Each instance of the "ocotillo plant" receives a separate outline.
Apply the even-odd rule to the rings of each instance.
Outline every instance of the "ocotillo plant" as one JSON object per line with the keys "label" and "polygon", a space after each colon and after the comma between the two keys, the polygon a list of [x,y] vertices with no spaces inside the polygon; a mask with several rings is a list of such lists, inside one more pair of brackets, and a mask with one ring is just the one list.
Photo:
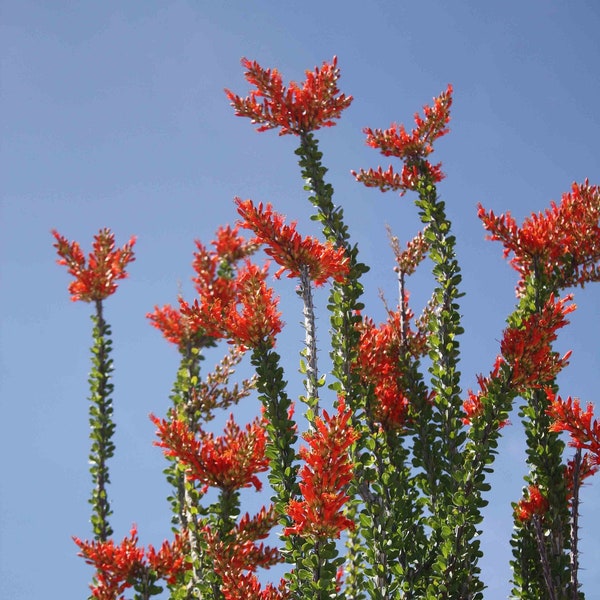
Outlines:
{"label": "ocotillo plant", "polygon": [[[113,454],[107,331],[101,301],[113,291],[132,255],[133,240],[116,252],[112,235],[104,229],[98,237],[87,269],[78,245],[56,235],[58,253],[75,278],[70,289],[76,299],[96,302],[91,399],[94,542],[75,540],[84,559],[96,568],[91,595],[102,600],[121,598],[129,587],[140,600],[162,592],[161,579],[174,599],[327,598],[366,599],[483,599],[485,586],[480,572],[482,511],[489,499],[491,473],[502,431],[516,405],[525,429],[528,471],[522,499],[514,499],[515,527],[512,536],[513,597],[532,600],[583,598],[579,578],[578,522],[580,486],[600,465],[600,428],[589,405],[584,411],[576,399],[560,397],[556,378],[570,358],[558,354],[552,345],[575,307],[570,289],[600,280],[600,188],[583,181],[544,212],[531,215],[519,226],[508,212],[500,216],[480,206],[479,215],[490,239],[501,241],[518,275],[517,304],[507,320],[496,359],[488,375],[478,375],[478,390],[462,392],[460,370],[461,274],[452,227],[437,188],[445,176],[441,164],[429,162],[437,140],[448,133],[454,89],[449,86],[414,118],[414,128],[365,129],[367,145],[398,161],[397,165],[352,171],[358,183],[412,197],[424,228],[405,246],[391,233],[399,300],[379,326],[364,312],[362,275],[367,271],[340,204],[336,204],[315,132],[333,126],[353,100],[338,89],[339,71],[336,58],[307,73],[304,83],[284,85],[279,71],[242,60],[251,89],[247,97],[225,90],[236,115],[249,118],[259,129],[297,137],[300,173],[314,220],[321,224],[322,239],[304,235],[270,204],[235,198],[239,222],[219,229],[210,247],[198,241],[193,263],[196,299],[156,308],[147,316],[182,355],[167,415],[152,418],[168,463],[174,539],[157,550],[138,546],[136,529],[119,544],[110,538],[107,459]],[[279,267],[274,276],[295,279],[306,337],[299,351],[304,392],[293,398],[276,341],[284,325],[266,263],[259,258],[261,251]],[[231,415],[221,436],[207,430],[207,422],[253,393],[259,397],[263,412],[243,427]],[[431,297],[418,319],[409,304],[408,279],[428,256],[434,282]],[[261,473],[267,473],[272,502],[253,516],[242,512],[240,490],[262,488]],[[327,344],[317,342],[314,287],[329,286]],[[205,349],[229,341],[229,349],[215,370],[203,376],[200,368]],[[266,584],[257,571],[281,563],[288,566],[280,581]],[[247,352],[254,377],[232,384],[236,366]],[[331,353],[327,386],[318,361],[319,349]],[[575,454],[571,459],[560,432],[568,432]],[[279,537],[279,546],[264,545],[268,535]]]}

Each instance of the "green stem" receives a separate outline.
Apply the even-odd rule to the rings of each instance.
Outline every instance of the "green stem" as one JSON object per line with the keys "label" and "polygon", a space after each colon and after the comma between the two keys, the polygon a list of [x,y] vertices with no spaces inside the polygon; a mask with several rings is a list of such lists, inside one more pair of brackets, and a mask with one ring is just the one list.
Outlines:
{"label": "green stem", "polygon": [[92,370],[89,378],[90,390],[90,437],[92,441],[89,459],[91,465],[90,470],[94,487],[89,501],[92,506],[91,520],[95,537],[99,541],[107,541],[113,532],[108,519],[112,512],[108,499],[106,487],[110,482],[107,460],[114,455],[115,446],[112,440],[116,426],[112,418],[113,410],[111,397],[114,387],[110,380],[113,366],[110,356],[111,347],[110,328],[103,317],[103,306],[101,301],[96,301],[96,314],[91,317],[94,323],[93,335],[94,341],[92,349]]}

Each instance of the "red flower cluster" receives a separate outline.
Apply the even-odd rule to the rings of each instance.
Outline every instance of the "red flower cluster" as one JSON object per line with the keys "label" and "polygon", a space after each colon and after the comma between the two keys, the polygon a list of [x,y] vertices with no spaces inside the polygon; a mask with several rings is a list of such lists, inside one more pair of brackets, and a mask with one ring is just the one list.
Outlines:
{"label": "red flower cluster", "polygon": [[274,346],[276,336],[282,329],[281,313],[277,309],[278,299],[273,297],[273,289],[266,285],[266,269],[260,269],[254,264],[247,262],[245,268],[239,272],[237,280],[237,296],[236,301],[223,309],[224,325],[227,336],[233,342],[244,347],[253,348],[268,346]]}
{"label": "red flower cluster", "polygon": [[571,436],[570,446],[588,451],[591,455],[589,459],[591,467],[600,468],[600,423],[594,418],[593,405],[589,402],[585,411],[582,410],[578,399],[573,399],[569,396],[565,401],[548,389],[547,393],[550,406],[547,412],[554,421],[550,427],[551,431],[558,432],[567,431]]}
{"label": "red flower cluster", "polygon": [[93,250],[89,255],[86,266],[86,258],[79,244],[75,241],[70,242],[55,230],[51,231],[56,240],[54,245],[60,257],[58,264],[67,266],[70,274],[75,277],[75,281],[71,282],[68,289],[72,295],[71,300],[75,301],[94,302],[103,300],[115,292],[117,288],[117,281],[127,277],[126,268],[129,263],[135,260],[133,250],[136,238],[132,237],[122,248],[115,250],[114,234],[108,229],[102,229],[94,237]]}
{"label": "red flower cluster", "polygon": [[198,481],[204,485],[203,493],[211,486],[230,491],[252,486],[257,490],[262,489],[262,484],[256,474],[267,471],[269,462],[265,455],[266,433],[262,422],[258,419],[248,425],[243,432],[235,422],[232,414],[226,425],[224,435],[215,438],[213,434],[200,431],[198,435],[191,431],[185,422],[179,419],[161,420],[151,414],[151,419],[158,428],[157,434],[161,441],[154,444],[165,449],[165,455],[174,457],[187,467],[187,477]]}
{"label": "red flower cluster", "polygon": [[[247,241],[238,234],[238,227],[218,229],[217,239],[212,242],[215,250],[209,250],[197,240],[193,264],[196,274],[193,280],[199,296],[191,305],[180,297],[178,311],[167,305],[162,308],[156,307],[154,312],[147,315],[154,326],[161,330],[168,340],[181,346],[191,339],[214,338],[228,338],[239,345],[254,347],[264,344],[274,345],[275,336],[280,332],[282,325],[273,292],[266,284],[266,268],[260,269],[248,261],[247,257],[257,249],[257,244]],[[237,264],[246,257],[242,265]]]}
{"label": "red flower cluster", "polygon": [[439,182],[444,176],[441,170],[441,163],[433,165],[425,158],[433,152],[433,142],[449,132],[450,110],[452,103],[452,86],[448,85],[447,89],[434,99],[434,106],[425,105],[423,118],[417,113],[414,118],[416,126],[409,134],[403,125],[392,124],[388,130],[365,128],[364,131],[367,136],[367,144],[374,148],[378,148],[384,156],[394,156],[400,158],[404,164],[401,174],[396,173],[391,165],[385,172],[380,166],[377,170],[370,169],[366,171],[361,169],[359,173],[352,171],[354,176],[368,187],[378,187],[381,191],[394,190],[400,191],[402,196],[407,190],[414,190],[420,176],[425,172],[434,182]]}
{"label": "red flower cluster", "polygon": [[579,285],[583,286],[587,282],[600,281],[600,187],[590,186],[587,180],[582,185],[573,184],[571,193],[564,194],[559,205],[552,203],[551,208],[542,213],[534,214],[524,220],[520,228],[509,212],[498,217],[491,211],[487,212],[479,205],[479,216],[489,234],[488,239],[502,241],[505,257],[512,253],[511,265],[520,273],[519,291],[527,275],[536,272],[543,272],[562,288]]}
{"label": "red flower cluster", "polygon": [[[499,376],[500,370],[505,361],[500,355],[496,360],[492,371],[489,376],[485,377],[480,374],[476,377],[479,387],[479,391],[475,394],[470,388],[468,391],[468,397],[463,403],[463,408],[465,415],[462,422],[466,425],[472,425],[473,420],[483,415],[484,407],[482,398],[485,398],[489,392],[490,383]],[[502,428],[510,423],[507,419],[498,423],[498,427]]]}
{"label": "red flower cluster", "polygon": [[78,554],[96,568],[96,581],[91,586],[93,597],[99,600],[115,600],[127,589],[139,581],[145,580],[150,573],[157,579],[163,579],[170,584],[176,583],[178,576],[191,567],[186,558],[186,540],[182,534],[176,534],[173,543],[165,542],[157,552],[151,544],[147,549],[138,546],[137,528],[133,525],[129,538],[124,538],[119,546],[112,541],[83,541],[78,538],[72,538],[82,551]]}
{"label": "red flower cluster", "polygon": [[358,435],[349,423],[351,411],[346,408],[344,400],[340,398],[337,408],[337,414],[330,417],[327,412],[323,410],[323,419],[316,417],[314,430],[303,436],[310,446],[300,448],[300,456],[305,462],[300,471],[302,500],[291,500],[286,511],[295,524],[284,529],[284,535],[298,535],[317,539],[324,538],[338,538],[342,530],[354,527],[354,523],[340,512],[348,499],[346,489],[353,475],[353,465],[348,451],[351,445],[358,439]]}
{"label": "red flower cluster", "polygon": [[257,515],[251,518],[246,514],[229,534],[223,539],[209,527],[204,530],[208,546],[208,551],[213,562],[215,571],[222,580],[221,592],[226,600],[282,600],[290,595],[285,590],[285,582],[282,581],[278,589],[269,584],[263,590],[255,574],[256,568],[268,568],[284,561],[278,550],[255,542],[267,537],[272,528],[278,523],[278,517],[272,505],[267,511],[264,506]]}
{"label": "red flower cluster", "polygon": [[426,349],[426,336],[422,331],[413,332],[408,325],[413,315],[409,310],[404,316],[406,323],[402,323],[402,317],[399,311],[389,313],[387,322],[377,327],[371,319],[365,319],[360,326],[361,335],[358,350],[357,367],[364,384],[372,386],[377,403],[374,409],[374,418],[387,428],[393,429],[405,426],[409,405],[409,400],[404,392],[403,385],[404,375],[401,365],[401,357],[408,352],[415,357],[421,357]]}
{"label": "red flower cluster", "polygon": [[242,238],[237,227],[233,229],[227,227],[218,229],[216,239],[211,242],[215,250],[208,250],[201,242],[196,241],[197,250],[194,254],[193,267],[196,274],[193,279],[199,298],[194,304],[193,314],[190,314],[190,308],[187,303],[180,298],[180,307],[182,315],[188,319],[191,327],[204,331],[206,335],[218,338],[224,337],[223,318],[224,308],[236,303],[237,288],[236,283],[237,265],[240,260],[246,258],[256,250],[256,246]]}
{"label": "red flower cluster", "polygon": [[300,135],[308,132],[335,125],[334,120],[339,118],[342,111],[351,104],[353,98],[340,93],[337,83],[341,73],[337,67],[337,56],[330,63],[324,62],[321,68],[316,68],[312,71],[306,71],[306,80],[301,86],[292,81],[287,88],[283,85],[281,76],[277,69],[265,69],[256,62],[243,58],[241,62],[246,71],[245,77],[250,84],[256,87],[247,98],[243,98],[226,89],[225,91],[237,115],[251,118],[253,123],[259,124],[258,132],[281,127],[279,135],[291,134]]}
{"label": "red flower cluster", "polygon": [[318,286],[323,285],[330,277],[339,282],[343,282],[349,270],[347,257],[343,248],[336,248],[329,242],[324,244],[309,236],[303,238],[296,232],[296,221],[286,225],[284,216],[274,211],[269,203],[264,208],[261,202],[257,207],[249,200],[243,201],[237,197],[235,201],[243,221],[241,226],[254,232],[257,243],[266,244],[265,252],[275,260],[281,267],[275,276],[279,278],[285,269],[289,271],[288,277],[299,277],[303,269],[307,269],[309,278]]}
{"label": "red flower cluster", "polygon": [[162,307],[155,306],[154,312],[146,314],[152,325],[161,331],[166,340],[177,345],[181,348],[194,341],[201,346],[203,338],[212,336],[206,336],[204,326],[196,320],[190,319],[179,310],[169,305],[165,305]]}
{"label": "red flower cluster", "polygon": [[551,344],[557,337],[556,331],[568,324],[566,315],[575,310],[576,306],[572,304],[566,304],[572,299],[570,295],[562,299],[558,300],[552,295],[541,311],[533,314],[523,320],[520,327],[511,327],[505,330],[501,344],[501,352],[505,360],[512,368],[512,383],[518,391],[530,387],[543,387],[554,379],[559,372],[567,365],[571,352],[567,352],[561,359],[553,350]]}
{"label": "red flower cluster", "polygon": [[542,516],[549,510],[549,504],[547,498],[543,495],[538,486],[533,485],[529,485],[528,490],[528,500],[521,499],[517,505],[516,510],[517,519],[522,522],[530,521],[535,516]]}

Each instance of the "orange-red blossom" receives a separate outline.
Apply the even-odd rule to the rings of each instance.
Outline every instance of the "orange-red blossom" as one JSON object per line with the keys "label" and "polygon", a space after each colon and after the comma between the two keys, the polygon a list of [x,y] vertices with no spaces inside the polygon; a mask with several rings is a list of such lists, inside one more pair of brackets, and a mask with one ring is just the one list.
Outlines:
{"label": "orange-red blossom", "polygon": [[342,111],[352,103],[352,97],[341,93],[337,84],[340,74],[337,64],[337,56],[330,63],[324,62],[321,68],[316,67],[313,71],[306,71],[306,80],[300,85],[292,81],[287,88],[283,85],[281,75],[277,69],[265,69],[256,62],[244,58],[240,61],[246,70],[245,79],[255,87],[247,98],[243,98],[226,89],[226,94],[235,110],[236,116],[248,117],[255,123],[261,125],[256,129],[260,132],[280,127],[279,135],[292,134],[299,135],[335,125],[334,119],[338,119]]}
{"label": "orange-red blossom", "polygon": [[549,503],[547,499],[543,494],[539,487],[535,485],[529,485],[527,492],[528,499],[522,498],[516,506],[516,515],[518,520],[522,522],[526,522],[530,520],[535,516],[542,516],[549,510]]}
{"label": "orange-red blossom", "polygon": [[274,274],[278,278],[285,270],[289,270],[288,277],[300,277],[302,269],[306,269],[308,276],[316,286],[323,285],[330,277],[339,282],[343,282],[349,270],[349,261],[343,248],[336,248],[329,242],[323,243],[310,236],[302,237],[296,230],[296,221],[285,225],[285,217],[273,210],[271,204],[255,206],[251,200],[242,201],[239,197],[235,201],[242,219],[241,226],[253,231],[256,237],[255,241],[266,245],[265,252],[274,259],[281,268]]}
{"label": "orange-red blossom", "polygon": [[177,533],[172,543],[164,542],[158,551],[151,544],[146,549],[138,545],[137,527],[133,525],[129,537],[124,538],[120,544],[116,545],[113,540],[101,541],[83,541],[76,537],[72,538],[80,549],[79,555],[83,557],[87,563],[94,566],[96,570],[95,583],[90,586],[93,597],[99,600],[116,600],[128,588],[134,585],[137,580],[142,580],[150,570],[156,578],[161,579],[170,584],[176,583],[178,576],[190,568],[186,550],[186,537]]}
{"label": "orange-red blossom", "polygon": [[223,540],[217,532],[209,527],[204,528],[209,554],[216,572],[222,580],[221,592],[226,600],[281,600],[290,596],[285,590],[285,582],[281,581],[277,588],[269,584],[263,589],[255,573],[258,568],[268,568],[284,561],[278,549],[267,546],[256,541],[266,538],[272,529],[278,522],[278,516],[273,506],[268,509],[262,508],[258,514],[251,518],[247,513]]}
{"label": "orange-red blossom", "polygon": [[60,258],[57,263],[67,266],[69,273],[76,279],[68,285],[72,301],[94,302],[103,300],[115,292],[117,288],[117,281],[127,277],[126,267],[131,262],[135,260],[133,250],[136,239],[134,235],[122,248],[115,249],[115,243],[114,234],[107,228],[101,230],[94,236],[93,249],[87,260],[77,241],[70,242],[55,230],[51,231],[56,240],[54,245]]}
{"label": "orange-red blossom", "polygon": [[533,214],[524,220],[520,228],[509,212],[498,216],[492,211],[487,212],[479,205],[479,216],[489,234],[488,239],[501,241],[504,246],[504,257],[514,254],[510,263],[519,273],[521,277],[518,288],[519,292],[526,277],[532,273],[543,274],[553,279],[561,288],[579,285],[594,281],[600,281],[600,187],[589,185],[588,179],[582,184],[573,183],[571,192],[563,194],[559,206],[552,201],[551,208],[542,213]]}
{"label": "orange-red blossom", "polygon": [[268,470],[269,459],[265,456],[266,434],[262,421],[257,418],[243,430],[235,422],[232,414],[225,427],[224,435],[215,437],[213,433],[207,433],[201,430],[196,435],[184,421],[179,419],[163,420],[151,415],[151,419],[158,428],[157,433],[160,440],[156,445],[165,449],[165,455],[173,457],[186,466],[188,478],[199,481],[204,487],[203,492],[212,486],[228,491],[233,491],[252,486],[258,491],[263,487],[257,475]]}
{"label": "orange-red blossom", "polygon": [[589,462],[591,467],[595,470],[600,466],[600,423],[594,418],[593,405],[588,403],[585,411],[581,408],[579,400],[568,397],[565,401],[548,389],[547,394],[550,405],[547,413],[553,420],[550,430],[558,433],[564,431],[569,433],[571,440],[569,444],[574,447],[587,451],[590,455]]}
{"label": "orange-red blossom", "polygon": [[409,400],[404,389],[404,373],[400,358],[407,352],[416,357],[423,355],[426,349],[426,337],[423,331],[413,331],[410,327],[410,321],[413,316],[412,310],[406,309],[403,317],[399,311],[389,312],[387,321],[377,327],[371,319],[364,319],[359,327],[360,333],[357,362],[357,369],[364,383],[372,386],[375,399],[372,417],[390,430],[405,427],[409,408]]}
{"label": "orange-red blossom", "polygon": [[323,418],[317,417],[314,424],[315,429],[305,434],[304,438],[309,446],[300,448],[300,457],[305,461],[300,470],[301,481],[299,485],[302,496],[302,500],[291,500],[286,511],[293,521],[293,525],[284,529],[284,535],[298,535],[314,539],[329,538],[338,538],[342,530],[354,528],[354,522],[347,518],[342,512],[343,507],[349,498],[346,493],[346,489],[352,478],[354,465],[349,454],[349,448],[358,439],[358,435],[349,423],[351,411],[346,408],[344,400],[340,398],[337,408],[337,414],[331,416],[323,410]]}
{"label": "orange-red blossom", "polygon": [[569,351],[562,357],[552,350],[552,344],[557,338],[557,330],[569,323],[565,316],[576,309],[576,305],[567,303],[572,299],[570,295],[558,300],[552,295],[540,311],[525,318],[519,327],[511,327],[505,330],[501,344],[502,355],[505,360],[512,368],[512,384],[516,390],[522,390],[528,387],[535,387],[539,388],[549,384],[568,363],[571,352]]}
{"label": "orange-red blossom", "polygon": [[439,182],[444,176],[441,170],[441,163],[433,165],[426,159],[433,151],[433,142],[449,132],[450,110],[452,103],[452,86],[448,85],[447,89],[434,99],[433,106],[424,105],[422,118],[417,112],[414,117],[416,126],[409,134],[402,124],[393,124],[387,130],[366,128],[364,132],[367,136],[367,145],[379,149],[384,156],[393,156],[403,160],[403,169],[399,175],[391,166],[385,171],[380,167],[366,171],[362,169],[358,172],[352,171],[357,180],[369,187],[378,187],[381,191],[396,190],[403,195],[406,191],[416,189],[417,182],[424,170],[434,182]]}

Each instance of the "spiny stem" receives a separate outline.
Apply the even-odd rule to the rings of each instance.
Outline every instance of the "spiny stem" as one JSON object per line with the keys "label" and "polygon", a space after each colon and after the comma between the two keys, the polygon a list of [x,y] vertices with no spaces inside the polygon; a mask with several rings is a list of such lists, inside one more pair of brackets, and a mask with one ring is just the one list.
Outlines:
{"label": "spiny stem", "polygon": [[301,282],[299,292],[303,301],[303,309],[305,336],[305,348],[304,355],[306,359],[306,378],[304,382],[306,391],[306,403],[312,411],[313,415],[317,415],[319,410],[319,393],[317,355],[316,332],[315,315],[312,290],[312,286],[307,267],[304,265],[300,272],[300,278]]}

